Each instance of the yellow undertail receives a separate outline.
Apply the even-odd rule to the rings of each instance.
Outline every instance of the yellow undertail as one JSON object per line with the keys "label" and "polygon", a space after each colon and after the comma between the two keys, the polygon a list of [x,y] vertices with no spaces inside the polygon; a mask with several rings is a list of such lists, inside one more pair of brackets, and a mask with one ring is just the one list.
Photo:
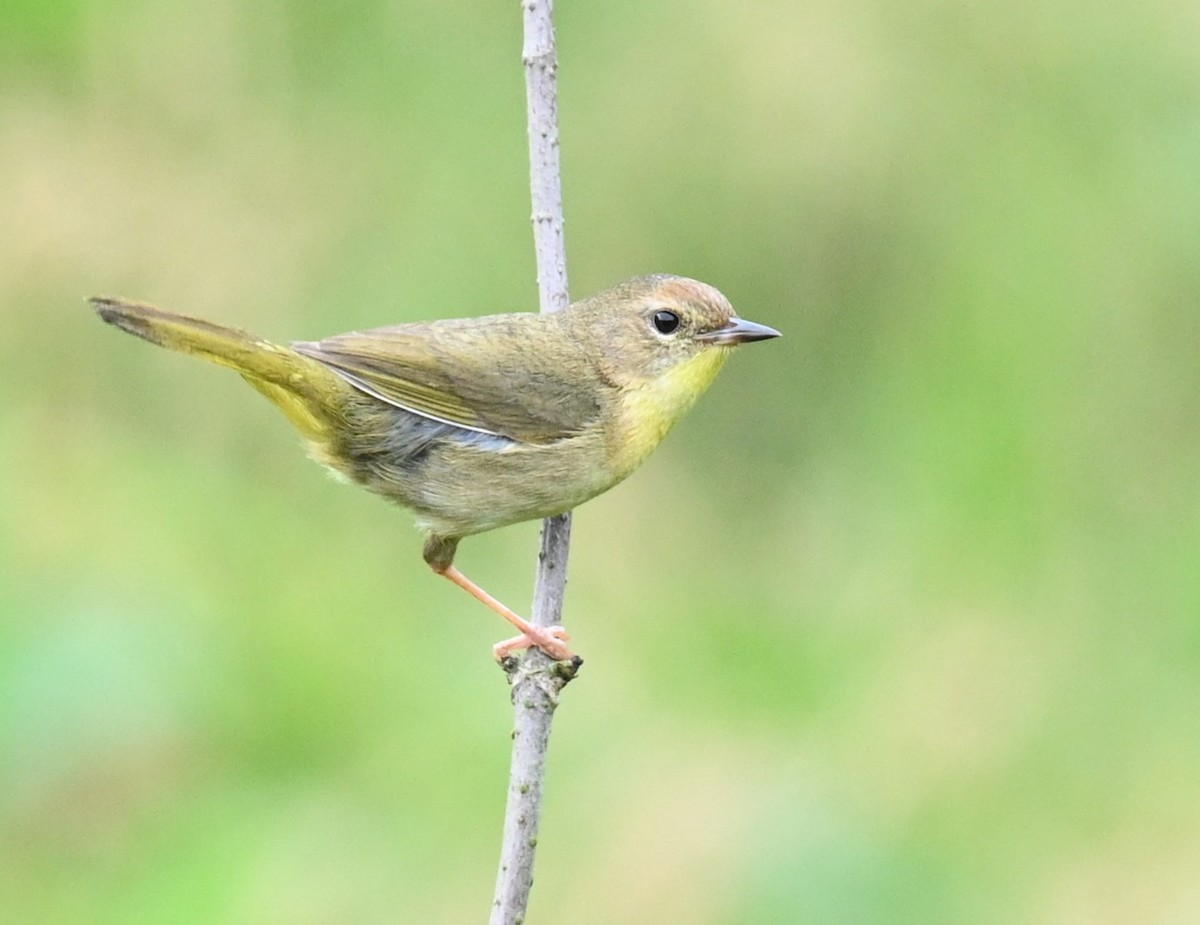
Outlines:
{"label": "yellow undertail", "polygon": [[263,340],[241,330],[167,312],[150,305],[103,297],[96,297],[89,300],[103,320],[154,344],[200,357],[238,372],[256,389],[278,406],[297,429],[309,440],[322,443],[329,435],[343,398],[351,386],[317,361],[299,354],[290,348]]}

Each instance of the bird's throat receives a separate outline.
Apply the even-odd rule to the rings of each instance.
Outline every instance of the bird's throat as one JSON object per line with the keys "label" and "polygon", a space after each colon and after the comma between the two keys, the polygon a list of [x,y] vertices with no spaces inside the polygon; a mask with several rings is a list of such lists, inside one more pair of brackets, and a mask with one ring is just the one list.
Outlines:
{"label": "bird's throat", "polygon": [[609,459],[618,479],[624,478],[645,460],[682,416],[709,387],[726,360],[730,348],[710,347],[658,376],[628,388],[622,395],[620,411],[609,444]]}

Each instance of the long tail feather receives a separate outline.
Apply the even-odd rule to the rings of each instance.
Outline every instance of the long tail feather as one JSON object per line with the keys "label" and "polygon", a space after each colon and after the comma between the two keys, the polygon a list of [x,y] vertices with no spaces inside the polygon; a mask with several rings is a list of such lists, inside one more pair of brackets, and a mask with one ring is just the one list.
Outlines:
{"label": "long tail feather", "polygon": [[147,304],[106,297],[93,297],[89,301],[104,321],[154,344],[193,355],[236,370],[253,386],[273,401],[305,436],[316,440],[328,436],[331,418],[337,415],[339,400],[352,387],[318,361],[299,354],[289,347],[269,342],[242,330],[165,311]]}

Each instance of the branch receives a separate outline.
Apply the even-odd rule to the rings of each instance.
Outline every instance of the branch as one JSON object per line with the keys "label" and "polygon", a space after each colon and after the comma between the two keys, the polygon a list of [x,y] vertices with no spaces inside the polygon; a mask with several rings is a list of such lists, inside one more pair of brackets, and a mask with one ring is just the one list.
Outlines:
{"label": "branch", "polygon": [[556,72],[557,66],[552,0],[523,0],[524,22],[523,62],[525,70],[533,227],[541,312],[549,312],[565,308],[569,304],[567,281],[558,129]]}
{"label": "branch", "polygon": [[[582,661],[555,662],[539,650],[530,648],[521,659],[507,658],[503,665],[510,684],[514,709],[513,745],[501,855],[490,925],[522,925],[532,884],[551,722],[562,688],[574,677]],[[557,311],[569,305],[565,254],[557,114],[556,57],[552,0],[523,0],[524,26],[523,59],[526,79],[532,213],[541,312]],[[530,622],[543,627],[559,624],[565,590],[572,515],[568,513],[544,520]]]}

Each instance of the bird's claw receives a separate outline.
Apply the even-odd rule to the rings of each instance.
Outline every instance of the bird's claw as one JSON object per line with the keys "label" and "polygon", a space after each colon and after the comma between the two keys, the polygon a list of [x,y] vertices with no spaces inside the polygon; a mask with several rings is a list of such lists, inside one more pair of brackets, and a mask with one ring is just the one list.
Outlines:
{"label": "bird's claw", "polygon": [[570,635],[564,627],[558,625],[543,628],[531,627],[531,631],[493,645],[493,654],[497,661],[501,661],[516,650],[532,647],[537,647],[554,660],[559,661],[568,660],[574,657],[566,643],[570,639]]}

